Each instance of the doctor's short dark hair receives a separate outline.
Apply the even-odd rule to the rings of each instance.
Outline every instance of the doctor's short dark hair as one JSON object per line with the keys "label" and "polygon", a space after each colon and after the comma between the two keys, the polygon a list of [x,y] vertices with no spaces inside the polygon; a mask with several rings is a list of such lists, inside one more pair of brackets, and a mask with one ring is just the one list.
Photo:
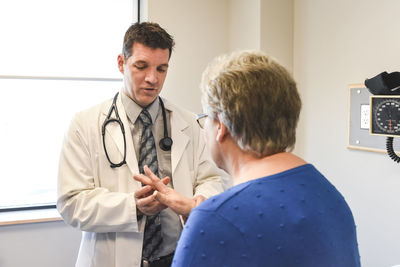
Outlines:
{"label": "doctor's short dark hair", "polygon": [[202,92],[202,103],[204,111],[213,119],[217,117],[224,123],[233,138],[242,150],[252,152],[257,156],[262,157],[294,149],[296,139],[296,130],[301,108],[301,100],[295,82],[287,70],[262,52],[254,51],[241,51],[218,57],[208,65],[202,76],[201,86]]}
{"label": "doctor's short dark hair", "polygon": [[140,43],[144,45],[153,49],[161,48],[162,49],[169,49],[169,57],[171,57],[172,51],[175,44],[173,37],[164,30],[160,25],[156,23],[146,22],[138,22],[131,25],[126,32],[124,37],[122,53],[126,59],[130,57],[133,54],[132,47],[134,43]]}

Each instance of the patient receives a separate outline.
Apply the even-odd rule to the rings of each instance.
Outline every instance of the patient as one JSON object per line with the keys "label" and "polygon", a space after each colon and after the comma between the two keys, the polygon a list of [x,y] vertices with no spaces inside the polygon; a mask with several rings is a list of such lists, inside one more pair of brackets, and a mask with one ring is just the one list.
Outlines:
{"label": "patient", "polygon": [[[214,267],[230,266],[315,267],[347,267],[360,266],[355,224],[351,211],[343,197],[331,183],[312,165],[290,152],[295,144],[296,128],[301,107],[301,101],[294,81],[288,71],[263,53],[244,51],[219,57],[212,62],[203,73],[201,86],[203,109],[205,113],[199,116],[198,122],[204,128],[207,145],[217,165],[232,176],[235,186],[223,193],[207,200],[191,211],[190,215],[179,241],[172,266],[178,267],[199,266]],[[178,202],[179,196],[169,191],[153,177],[154,187],[158,190],[156,199],[168,205]]]}

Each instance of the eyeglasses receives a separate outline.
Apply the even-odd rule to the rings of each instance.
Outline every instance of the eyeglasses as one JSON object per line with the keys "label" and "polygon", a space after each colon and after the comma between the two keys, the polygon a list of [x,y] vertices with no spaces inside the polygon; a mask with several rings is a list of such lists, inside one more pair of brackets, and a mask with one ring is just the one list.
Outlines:
{"label": "eyeglasses", "polygon": [[208,116],[207,114],[201,113],[203,114],[198,114],[196,117],[197,122],[202,129],[204,128],[205,120]]}

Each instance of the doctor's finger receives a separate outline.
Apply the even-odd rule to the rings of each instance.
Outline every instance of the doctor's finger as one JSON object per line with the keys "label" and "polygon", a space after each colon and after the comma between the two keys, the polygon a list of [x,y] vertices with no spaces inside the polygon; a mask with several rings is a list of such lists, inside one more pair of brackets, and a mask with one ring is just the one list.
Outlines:
{"label": "doctor's finger", "polygon": [[141,198],[146,197],[154,191],[152,187],[147,185],[141,188],[141,189],[136,191],[134,194],[135,198]]}
{"label": "doctor's finger", "polygon": [[150,185],[152,184],[152,180],[150,178],[143,174],[135,174],[134,173],[133,178],[136,180],[142,183],[143,184]]}
{"label": "doctor's finger", "polygon": [[167,193],[170,189],[171,188],[166,185],[168,185],[170,181],[170,177],[167,176],[162,179],[161,180],[157,178],[158,179],[157,181],[153,181],[153,185],[154,189],[158,191],[163,193]]}
{"label": "doctor's finger", "polygon": [[165,186],[169,184],[170,180],[171,180],[170,177],[167,176],[162,179],[161,180],[162,184],[166,185]]}
{"label": "doctor's finger", "polygon": [[157,201],[153,201],[147,205],[140,208],[138,206],[138,209],[142,211],[145,215],[153,215],[158,213],[167,208],[167,206],[166,206],[161,203]]}
{"label": "doctor's finger", "polygon": [[144,198],[141,198],[138,200],[136,202],[137,207],[140,209],[146,208],[146,207],[155,205],[154,200],[155,202],[155,197],[153,194],[149,196]]}
{"label": "doctor's finger", "polygon": [[166,190],[169,187],[165,186],[169,183],[170,179],[168,176],[161,179],[154,174],[147,166],[144,166],[144,171],[148,178],[150,178],[152,182],[153,187],[157,190],[162,192]]}
{"label": "doctor's finger", "polygon": [[144,171],[146,176],[151,179],[153,183],[156,182],[157,182],[161,179],[153,173],[147,165],[145,165],[143,169]]}

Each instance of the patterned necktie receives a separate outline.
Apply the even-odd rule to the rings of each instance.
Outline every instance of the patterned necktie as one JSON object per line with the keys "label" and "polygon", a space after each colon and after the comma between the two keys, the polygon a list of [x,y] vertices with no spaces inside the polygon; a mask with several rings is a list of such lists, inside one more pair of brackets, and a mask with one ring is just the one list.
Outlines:
{"label": "patterned necktie", "polygon": [[[154,137],[152,133],[151,127],[152,123],[151,117],[149,113],[146,109],[143,109],[139,116],[140,121],[143,123],[143,128],[140,147],[139,156],[139,169],[140,173],[144,173],[143,167],[147,165],[154,174],[158,176],[158,166],[156,149]],[[160,213],[147,217],[144,234],[142,257],[147,260],[151,260],[155,258],[154,254],[155,254],[160,247],[162,240],[161,230]]]}

